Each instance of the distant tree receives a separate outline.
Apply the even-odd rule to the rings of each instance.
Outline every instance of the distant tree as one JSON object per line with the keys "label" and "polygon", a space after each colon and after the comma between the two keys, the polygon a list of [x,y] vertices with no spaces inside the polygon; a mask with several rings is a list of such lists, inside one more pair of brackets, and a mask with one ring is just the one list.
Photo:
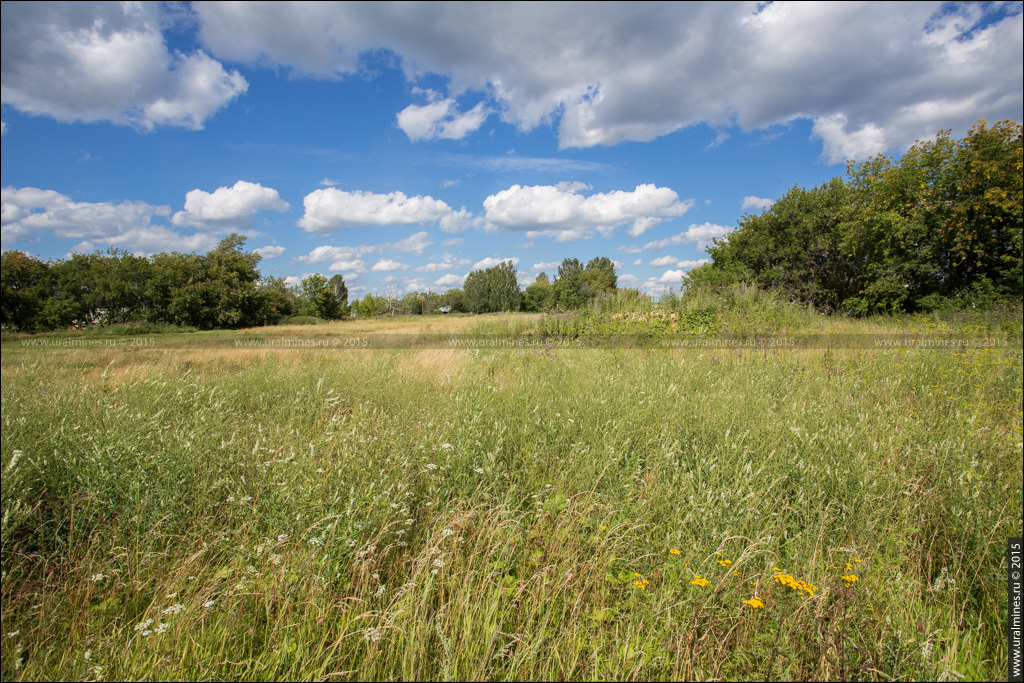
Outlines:
{"label": "distant tree", "polygon": [[829,310],[841,310],[858,315],[929,308],[946,300],[964,301],[999,297],[1018,298],[1024,294],[1022,190],[1022,129],[1019,123],[1004,121],[989,128],[982,119],[963,140],[954,140],[949,131],[940,131],[934,140],[915,143],[900,159],[879,155],[860,163],[847,165],[846,181],[838,178],[810,190],[794,187],[762,214],[743,216],[736,231],[707,249],[714,261],[689,272],[686,287],[716,286],[740,281],[781,290],[789,296]]}
{"label": "distant tree", "polygon": [[579,276],[579,289],[584,301],[588,303],[603,294],[614,294],[617,288],[617,279],[614,264],[608,257],[598,257],[591,260]]}
{"label": "distant tree", "polygon": [[559,266],[558,271],[558,277],[554,284],[554,293],[555,305],[563,309],[575,309],[581,307],[585,301],[583,295],[581,278],[584,269],[578,259],[572,258],[565,258]]}
{"label": "distant tree", "polygon": [[47,264],[20,251],[3,252],[0,262],[0,286],[2,286],[2,303],[0,303],[0,320],[3,326],[21,331],[37,329],[38,317],[44,305],[50,286],[49,268]]}
{"label": "distant tree", "polygon": [[339,303],[339,315],[344,315],[348,313],[348,289],[341,274],[334,274],[328,282],[328,286]]}
{"label": "distant tree", "polygon": [[450,308],[452,312],[466,312],[464,297],[464,290],[460,288],[453,288],[446,291],[442,297],[442,305]]}
{"label": "distant tree", "polygon": [[380,316],[386,314],[389,310],[387,301],[385,297],[373,295],[372,293],[367,293],[357,304],[353,304],[353,307],[359,316],[366,317]]}
{"label": "distant tree", "polygon": [[293,288],[288,287],[283,278],[269,276],[260,280],[258,287],[260,298],[260,308],[262,312],[262,325],[277,325],[284,317],[293,315],[297,310],[299,302]]}
{"label": "distant tree", "polygon": [[464,304],[467,311],[478,313],[520,310],[522,303],[522,293],[519,289],[516,268],[509,259],[496,266],[483,270],[472,271],[465,279],[463,288],[464,294]]}
{"label": "distant tree", "polygon": [[554,297],[555,293],[552,285],[546,273],[541,272],[535,281],[528,286],[525,291],[523,304],[526,311],[537,312],[542,312],[550,310],[554,305]]}
{"label": "distant tree", "polygon": [[441,306],[443,306],[443,299],[442,295],[436,292],[427,292],[423,297],[422,310],[424,314],[436,314]]}
{"label": "distant tree", "polygon": [[403,315],[419,315],[423,313],[423,297],[419,294],[415,292],[410,292],[401,299],[398,306],[399,312]]}
{"label": "distant tree", "polygon": [[313,316],[324,319],[334,319],[339,317],[342,309],[340,302],[326,277],[320,274],[310,274],[300,282],[301,299],[302,303],[299,314]]}

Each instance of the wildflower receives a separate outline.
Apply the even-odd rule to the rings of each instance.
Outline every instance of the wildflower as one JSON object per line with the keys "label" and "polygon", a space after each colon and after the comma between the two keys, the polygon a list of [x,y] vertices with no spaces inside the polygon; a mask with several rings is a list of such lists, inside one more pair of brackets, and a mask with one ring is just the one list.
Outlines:
{"label": "wildflower", "polygon": [[277,538],[278,543],[279,542],[283,542],[289,538],[289,534],[280,534]]}
{"label": "wildflower", "polygon": [[723,567],[727,567],[731,564],[731,560],[725,559],[727,560],[718,560],[718,564]]}
{"label": "wildflower", "polygon": [[209,609],[215,605],[215,600],[211,599],[203,603],[202,607],[205,609]]}
{"label": "wildflower", "polygon": [[668,552],[673,555],[677,555],[677,556],[681,554],[679,550],[674,548],[673,548]]}
{"label": "wildflower", "polygon": [[430,463],[425,466],[429,470],[435,470],[437,469],[437,465],[432,463]]}
{"label": "wildflower", "polygon": [[446,451],[450,451],[453,447],[448,443],[446,442],[441,445],[441,449]]}
{"label": "wildflower", "polygon": [[148,636],[152,633],[151,628],[153,624],[153,619],[147,619],[141,622],[140,622],[133,627],[135,631],[139,633],[144,637]]}
{"label": "wildflower", "polygon": [[377,628],[372,627],[368,627],[364,633],[364,640],[371,642],[375,642],[379,641],[380,637],[380,633]]}
{"label": "wildflower", "polygon": [[848,589],[853,584],[859,581],[859,579],[856,575],[851,573],[852,574],[845,575],[841,577],[844,582],[844,584]]}
{"label": "wildflower", "polygon": [[455,534],[455,532],[450,529],[445,529],[440,532],[440,537],[445,538],[451,536]]}
{"label": "wildflower", "polygon": [[185,604],[177,603],[164,609],[162,612],[165,615],[173,615],[178,614],[182,612],[186,609]]}
{"label": "wildflower", "polygon": [[707,580],[698,575],[694,579],[690,581],[690,584],[700,587],[706,587],[709,583]]}
{"label": "wildflower", "polygon": [[601,525],[600,529],[602,530],[600,531],[604,531],[608,528],[604,525]]}
{"label": "wildflower", "polygon": [[775,582],[786,586],[796,591],[803,593],[807,593],[808,597],[812,597],[817,589],[817,586],[795,578],[791,574],[776,574],[774,578]]}
{"label": "wildflower", "polygon": [[97,573],[92,576],[91,579],[92,582],[99,582],[104,580],[106,576],[102,573]]}
{"label": "wildflower", "polygon": [[166,622],[160,622],[156,627],[153,632],[157,635],[163,634],[168,630],[169,626]]}
{"label": "wildflower", "polygon": [[474,471],[478,474],[483,474],[485,473],[483,469],[478,467]]}
{"label": "wildflower", "polygon": [[14,638],[20,634],[20,630],[14,630],[16,631],[7,632],[6,637],[10,638]]}
{"label": "wildflower", "polygon": [[764,604],[762,600],[756,596],[751,599],[742,601],[742,603],[748,605],[754,609],[764,609]]}

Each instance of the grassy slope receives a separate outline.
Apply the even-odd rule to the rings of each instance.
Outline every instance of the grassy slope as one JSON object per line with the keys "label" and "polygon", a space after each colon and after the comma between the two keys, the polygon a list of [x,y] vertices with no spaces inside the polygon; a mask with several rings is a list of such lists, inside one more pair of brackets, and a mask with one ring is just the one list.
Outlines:
{"label": "grassy slope", "polygon": [[[4,679],[262,679],[385,678],[589,679],[1006,677],[1004,550],[1007,537],[1021,534],[1021,353],[1014,351],[795,351],[465,350],[317,352],[8,350],[2,362],[2,674]],[[841,323],[842,331],[924,328],[935,322],[908,319]],[[358,331],[414,331],[425,322],[405,319]],[[796,315],[793,328],[833,329],[836,322]],[[464,329],[466,317],[432,322],[431,333]],[[491,318],[480,329],[505,329],[525,323]],[[758,596],[764,608],[742,603]]]}

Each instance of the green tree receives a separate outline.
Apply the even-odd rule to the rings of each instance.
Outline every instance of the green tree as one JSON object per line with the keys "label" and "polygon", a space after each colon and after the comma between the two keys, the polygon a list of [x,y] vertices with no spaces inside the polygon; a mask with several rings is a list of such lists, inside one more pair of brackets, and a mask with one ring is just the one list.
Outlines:
{"label": "green tree", "polygon": [[2,303],[0,303],[0,321],[4,327],[12,327],[20,331],[37,329],[38,317],[44,305],[50,286],[49,268],[47,264],[20,251],[3,252],[0,262],[0,286],[2,286]]}
{"label": "green tree", "polygon": [[300,282],[300,298],[301,302],[300,314],[313,316],[324,319],[334,319],[340,316],[341,309],[341,303],[331,287],[327,278],[320,274],[310,274]]}
{"label": "green tree", "polygon": [[343,278],[340,274],[334,274],[327,283],[335,297],[339,303],[339,315],[346,315],[348,312],[348,290]]}
{"label": "green tree", "polygon": [[537,279],[527,287],[524,293],[524,310],[534,312],[544,312],[550,310],[554,305],[554,289],[546,273],[542,272],[537,277]]}
{"label": "green tree", "polygon": [[583,295],[581,278],[583,271],[583,267],[577,258],[565,258],[559,266],[558,271],[558,276],[554,283],[554,291],[555,305],[563,309],[574,309],[579,308],[583,305],[585,300]]}
{"label": "green tree", "polygon": [[597,257],[588,262],[587,266],[579,276],[579,286],[580,292],[585,302],[589,303],[599,296],[614,294],[617,288],[617,277],[614,264],[608,257]]}
{"label": "green tree", "polygon": [[451,309],[451,312],[467,312],[464,300],[464,290],[460,288],[453,288],[446,291],[442,297],[442,305]]}

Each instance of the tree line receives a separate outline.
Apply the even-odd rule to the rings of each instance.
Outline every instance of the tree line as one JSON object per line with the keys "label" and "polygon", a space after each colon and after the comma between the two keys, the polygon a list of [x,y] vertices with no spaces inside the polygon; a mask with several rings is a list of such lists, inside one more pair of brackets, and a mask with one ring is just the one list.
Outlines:
{"label": "tree line", "polygon": [[544,273],[522,293],[518,283],[518,275],[511,261],[468,274],[462,287],[443,292],[371,293],[350,303],[343,276],[309,275],[293,288],[281,278],[265,277],[259,273],[260,254],[244,251],[245,237],[232,233],[207,254],[160,253],[148,258],[115,249],[45,262],[20,251],[7,251],[0,256],[0,325],[9,330],[34,331],[141,322],[207,330],[272,325],[304,318],[322,319],[393,314],[413,315],[445,312],[540,311],[583,306],[601,292],[615,292],[616,281],[613,263],[605,257],[592,260],[584,269],[576,259],[565,259],[559,269],[559,278],[552,284]]}
{"label": "tree line", "polygon": [[1020,300],[1022,289],[1022,126],[1007,120],[988,127],[983,119],[961,140],[952,139],[950,131],[941,131],[933,141],[918,142],[900,158],[879,155],[859,164],[848,163],[845,179],[838,177],[811,190],[795,187],[761,214],[744,216],[737,229],[708,249],[713,261],[687,273],[683,288],[719,286],[742,282],[780,291],[824,310],[860,315],[875,313],[926,310],[947,304],[986,303],[1005,298]]}
{"label": "tree line", "polygon": [[67,259],[45,262],[19,251],[4,252],[0,258],[0,283],[2,290],[0,325],[22,331],[47,330],[135,322],[164,324],[201,329],[232,328],[277,324],[289,316],[304,315],[327,318],[338,317],[347,311],[347,289],[340,275],[329,279],[317,273],[304,279],[298,289],[287,286],[282,278],[262,277],[257,269],[261,256],[244,250],[245,237],[232,233],[206,254],[161,253],[147,258],[114,249],[88,254],[73,254]]}

